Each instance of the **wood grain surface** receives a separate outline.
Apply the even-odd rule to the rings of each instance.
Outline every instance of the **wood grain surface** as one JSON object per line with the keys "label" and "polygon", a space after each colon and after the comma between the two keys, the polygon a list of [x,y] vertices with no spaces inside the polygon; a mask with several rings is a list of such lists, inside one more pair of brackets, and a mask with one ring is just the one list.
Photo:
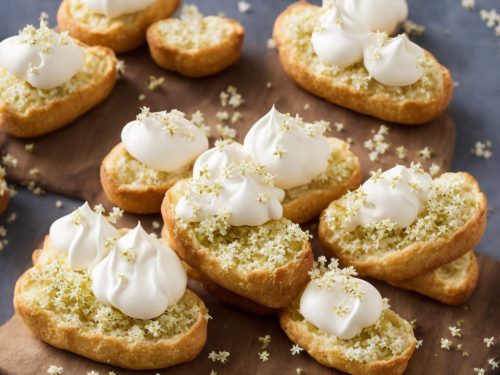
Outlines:
{"label": "wood grain surface", "polygon": [[[84,374],[93,370],[105,375],[110,371],[123,375],[142,373],[147,374],[208,375],[213,368],[220,374],[262,375],[281,374],[295,374],[297,366],[303,369],[305,374],[340,374],[340,372],[323,367],[303,352],[299,355],[291,356],[290,349],[292,344],[281,330],[275,316],[258,317],[223,304],[201,290],[195,289],[206,303],[213,318],[208,325],[208,341],[203,351],[194,361],[168,369],[156,371],[133,372],[94,362],[71,353],[56,349],[34,338],[16,316],[0,328],[0,373],[7,375],[35,375],[44,374],[50,365],[62,366],[65,374]],[[415,332],[417,339],[423,339],[423,346],[414,352],[405,374],[418,375],[474,374],[473,368],[487,367],[488,358],[500,358],[500,326],[498,314],[500,310],[500,263],[482,255],[478,255],[481,274],[478,288],[468,304],[457,307],[446,306],[414,293],[402,291],[377,281],[372,281],[384,297],[390,298],[393,309],[408,320],[417,319]],[[261,351],[258,336],[271,335],[272,342],[267,349],[270,354],[269,362],[260,362],[257,353]],[[225,364],[215,363],[208,359],[208,352],[226,350],[231,353],[229,362]],[[447,327],[457,325],[458,320],[463,320],[462,338],[452,338]],[[448,351],[440,348],[441,337],[453,339],[454,347]],[[483,343],[483,337],[495,337],[496,345],[489,348]],[[461,343],[470,356],[466,358],[454,348]]]}
{"label": "wood grain surface", "polygon": [[[377,168],[387,169],[398,162],[420,161],[427,167],[434,162],[444,170],[450,169],[455,141],[455,126],[447,114],[427,125],[416,127],[407,127],[389,124],[390,132],[386,137],[391,146],[380,162],[371,163],[363,144],[382,123],[378,120],[334,106],[300,89],[282,71],[275,51],[250,46],[236,65],[218,76],[197,80],[189,79],[161,70],[150,60],[146,47],[122,56],[128,69],[107,100],[66,128],[49,135],[31,140],[16,140],[1,133],[0,146],[4,153],[10,153],[19,160],[18,168],[8,168],[9,181],[21,183],[31,180],[29,169],[36,168],[41,172],[36,180],[39,185],[50,191],[110,206],[103,194],[99,180],[99,166],[102,159],[120,139],[120,131],[125,123],[134,119],[141,106],[145,105],[157,110],[176,108],[190,114],[198,110],[203,112],[208,124],[215,129],[217,111],[231,109],[221,107],[218,96],[229,85],[235,85],[246,101],[239,109],[244,117],[234,126],[238,131],[238,140],[242,140],[247,129],[275,103],[281,112],[299,113],[308,120],[324,120],[344,123],[346,129],[342,132],[330,131],[331,135],[354,140],[353,149],[361,159],[364,175]],[[417,350],[408,367],[407,374],[469,374],[474,367],[485,367],[487,358],[498,356],[500,345],[488,349],[482,342],[483,337],[495,336],[499,341],[500,325],[498,314],[500,307],[500,263],[479,255],[482,273],[478,289],[466,307],[448,307],[416,294],[399,290],[379,282],[374,282],[383,295],[390,298],[394,309],[408,320],[418,319],[416,337],[424,340],[422,349]],[[162,374],[209,374],[212,368],[220,374],[293,374],[298,366],[308,374],[337,373],[319,365],[305,354],[292,357],[289,350],[292,344],[281,330],[275,317],[256,317],[224,304],[193,286],[206,302],[214,319],[209,324],[208,343],[196,361],[158,372]],[[16,316],[0,328],[0,374],[44,374],[49,365],[63,366],[66,374],[83,374],[92,369],[104,374],[113,369],[119,374],[133,374],[128,371],[112,368],[51,347],[33,338]],[[447,327],[461,319],[465,319],[462,338],[458,340],[471,355],[464,359],[459,352],[439,349],[440,337],[450,337]],[[271,334],[270,361],[263,363],[258,358],[259,346],[258,337]],[[228,364],[213,363],[206,357],[211,350],[227,350],[232,353]],[[150,91],[147,87],[149,75],[165,76],[165,82],[158,90]],[[418,157],[418,151],[426,146],[436,151],[432,159],[424,160]],[[393,150],[402,144],[408,149],[408,157],[402,161],[397,158]],[[126,216],[120,224],[131,226],[138,217]],[[139,218],[146,223],[159,219],[159,214]],[[34,142],[34,153],[27,153],[24,146]],[[315,238],[314,249],[317,256],[323,253]],[[305,226],[316,235],[316,223]],[[137,100],[140,94],[147,95],[144,101]],[[266,87],[267,82],[273,83],[271,88]],[[159,371],[147,371],[153,375]]]}
{"label": "wood grain surface", "polygon": [[[106,202],[99,180],[99,166],[103,158],[120,139],[120,132],[124,125],[135,118],[141,106],[149,106],[153,111],[175,108],[189,114],[199,110],[203,113],[208,124],[212,127],[213,139],[218,138],[215,129],[217,111],[232,109],[221,107],[218,94],[230,85],[235,85],[246,101],[239,109],[244,117],[234,126],[238,132],[237,139],[241,141],[249,128],[275,104],[281,112],[298,113],[309,121],[323,119],[333,123],[342,122],[346,129],[340,133],[332,126],[331,134],[345,139],[349,137],[354,141],[353,149],[360,157],[364,174],[378,168],[386,169],[399,162],[421,161],[426,168],[433,163],[440,165],[444,171],[450,168],[455,142],[455,127],[450,117],[446,114],[427,125],[411,127],[390,124],[390,133],[385,139],[392,145],[380,162],[373,163],[368,160],[368,151],[362,144],[373,136],[372,131],[379,128],[381,121],[330,104],[302,90],[289,79],[280,67],[276,50],[248,49],[236,65],[219,75],[202,79],[191,79],[162,70],[153,63],[145,47],[120,57],[126,61],[126,73],[118,82],[111,96],[101,104],[64,129],[48,135],[30,140],[17,140],[4,134],[0,134],[0,147],[4,153],[10,153],[20,161],[18,167],[8,169],[8,178],[13,182],[21,183],[30,180],[29,170],[36,167],[40,172],[38,179],[39,185],[53,192],[87,200],[93,203]],[[165,76],[165,82],[159,89],[152,91],[147,88],[150,75],[158,77]],[[431,160],[423,160],[417,155],[427,145],[436,153]],[[395,148],[403,144],[408,150],[408,158],[401,160],[396,157]],[[24,145],[34,143],[34,153],[25,152]],[[138,100],[140,94],[147,95],[143,101]],[[266,87],[267,82],[273,83],[271,88]]]}

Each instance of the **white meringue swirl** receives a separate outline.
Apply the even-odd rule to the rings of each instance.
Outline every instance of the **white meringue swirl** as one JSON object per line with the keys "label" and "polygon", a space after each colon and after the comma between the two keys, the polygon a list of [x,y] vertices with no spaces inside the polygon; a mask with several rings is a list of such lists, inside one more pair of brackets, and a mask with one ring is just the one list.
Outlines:
{"label": "white meringue swirl", "polygon": [[156,238],[146,233],[139,223],[136,227],[118,240],[114,249],[100,262],[91,271],[92,289],[97,299],[103,303],[115,307],[128,316],[138,319],[152,319],[159,316],[170,306],[178,302],[185,292],[187,283],[187,277],[181,262],[173,250]]}
{"label": "white meringue swirl", "polygon": [[114,18],[123,15],[137,12],[143,10],[152,4],[157,0],[82,0],[85,5],[94,12],[102,14],[110,18]]}
{"label": "white meringue swirl", "polygon": [[271,182],[272,176],[264,172],[263,168],[247,158],[242,145],[236,143],[228,144],[223,144],[202,154],[195,164],[194,176],[189,183],[189,190],[180,199],[175,208],[175,212],[178,217],[190,222],[198,222],[212,216],[223,214],[228,214],[228,223],[233,226],[259,226],[270,220],[276,220],[282,217],[283,211],[281,204],[285,194],[283,190],[273,186]]}
{"label": "white meringue swirl", "polygon": [[39,29],[29,25],[19,32],[19,35],[10,37],[0,42],[0,65],[13,75],[39,89],[52,89],[65,83],[81,70],[84,64],[85,56],[83,48],[75,44],[74,40],[65,33],[57,33],[42,23]]}
{"label": "white meringue swirl", "polygon": [[111,247],[112,241],[120,236],[118,232],[107,220],[101,213],[94,212],[89,206],[87,202],[83,205],[73,212],[55,221],[50,228],[50,234],[51,247],[55,250],[63,252],[67,254],[67,261],[71,269],[78,270],[83,270],[93,266],[105,257]]}
{"label": "white meringue swirl", "polygon": [[313,32],[311,38],[312,47],[319,59],[329,64],[340,67],[346,67],[362,61],[370,76],[382,84],[389,86],[406,86],[417,82],[424,74],[422,63],[426,57],[423,49],[409,40],[405,33],[393,38],[387,36],[395,31],[400,23],[405,20],[408,14],[408,6],[405,0],[336,0],[323,3],[322,16],[318,20],[319,24]]}
{"label": "white meringue swirl", "polygon": [[378,222],[389,219],[399,228],[404,228],[412,224],[420,213],[424,210],[429,199],[432,182],[432,177],[427,173],[416,168],[408,168],[402,165],[398,165],[380,174],[377,174],[366,181],[360,188],[364,195],[365,199],[361,206],[350,222],[346,229],[350,231],[354,230],[358,226],[366,227],[374,222]]}
{"label": "white meringue swirl", "polygon": [[385,85],[392,86],[403,86],[410,85],[416,82],[423,76],[424,72],[422,65],[425,56],[422,48],[409,40],[406,34],[401,34],[396,37],[388,39],[382,46],[375,44],[371,45],[365,50],[364,59],[365,66],[370,75],[376,80]]}
{"label": "white meringue swirl", "polygon": [[343,5],[346,12],[349,16],[363,23],[368,27],[370,31],[382,31],[391,34],[396,31],[399,24],[406,20],[408,13],[408,6],[406,0],[344,0]]}
{"label": "white meringue swirl", "polygon": [[[382,312],[383,306],[382,298],[378,290],[366,281],[352,277],[349,278],[351,282],[357,282],[363,295],[359,298],[347,293],[344,288],[342,276],[335,276],[333,286],[330,288],[321,287],[316,280],[310,281],[301,295],[299,311],[304,318],[321,330],[342,339],[351,339],[361,332],[363,328],[373,325],[379,318]],[[338,306],[342,306],[344,314],[338,314],[334,311]]]}
{"label": "white meringue swirl", "polygon": [[251,157],[240,143],[236,142],[226,143],[218,142],[219,147],[214,147],[201,154],[196,160],[193,167],[193,178],[201,178],[208,171],[211,179],[222,179],[224,174],[224,170],[229,167],[230,164],[238,164],[244,161],[250,161]]}
{"label": "white meringue swirl", "polygon": [[331,145],[323,134],[327,123],[323,122],[315,123],[306,123],[300,118],[281,113],[273,106],[271,110],[254,124],[247,134],[244,141],[244,147],[256,162],[263,164],[268,171],[275,176],[275,183],[279,188],[288,189],[307,184],[324,171],[327,167],[332,149]]}
{"label": "white meringue swirl", "polygon": [[164,111],[151,113],[148,108],[143,108],[137,119],[127,124],[123,129],[121,135],[122,142],[129,153],[137,160],[154,169],[166,172],[174,172],[184,167],[193,161],[204,151],[208,149],[208,140],[203,130],[187,120],[182,112],[175,110],[168,112]]}
{"label": "white meringue swirl", "polygon": [[320,59],[330,64],[341,67],[345,67],[355,63],[361,60],[363,56],[363,49],[370,31],[368,27],[356,18],[349,15],[345,10],[342,2],[339,1],[334,4],[323,14],[319,17],[319,27],[313,32],[311,41],[314,50]]}

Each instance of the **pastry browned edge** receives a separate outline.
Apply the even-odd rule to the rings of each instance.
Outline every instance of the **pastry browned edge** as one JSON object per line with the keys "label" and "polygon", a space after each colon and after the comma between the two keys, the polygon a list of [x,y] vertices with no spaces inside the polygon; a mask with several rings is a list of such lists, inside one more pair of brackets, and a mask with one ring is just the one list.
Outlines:
{"label": "pastry browned edge", "polygon": [[164,18],[168,17],[174,13],[180,3],[181,0],[158,0],[144,10],[136,12],[133,22],[129,25],[125,25],[123,21],[118,20],[105,28],[96,28],[76,20],[71,13],[70,2],[73,0],[64,0],[59,7],[57,14],[58,25],[61,30],[68,31],[71,36],[80,40],[90,45],[99,45],[106,46],[112,49],[117,53],[127,52],[140,46],[145,42],[147,28],[153,23]]}
{"label": "pastry browned edge", "polygon": [[269,308],[281,308],[289,304],[302,289],[309,280],[308,271],[312,268],[313,256],[309,241],[300,252],[296,260],[273,270],[262,269],[250,271],[246,273],[225,269],[218,258],[210,254],[210,250],[193,241],[177,227],[174,209],[179,198],[179,194],[185,181],[180,181],[168,190],[163,201],[161,210],[164,223],[164,233],[169,244],[179,257],[196,270],[207,277],[215,283],[228,290]]}
{"label": "pastry browned edge", "polygon": [[165,69],[174,71],[189,77],[202,77],[215,74],[225,69],[235,63],[240,57],[242,47],[245,33],[242,25],[236,21],[228,18],[220,19],[228,24],[231,30],[220,43],[193,50],[186,50],[181,47],[168,43],[159,31],[162,23],[170,22],[175,20],[162,20],[151,25],[147,31],[147,40],[152,59],[161,67]]}
{"label": "pastry browned edge", "polygon": [[26,138],[38,136],[52,132],[67,125],[80,116],[104,100],[111,93],[116,81],[116,59],[112,50],[106,47],[97,46],[93,47],[82,46],[87,50],[94,51],[98,54],[104,55],[109,61],[107,69],[102,73],[96,73],[95,79],[82,86],[81,88],[64,96],[53,99],[49,103],[42,107],[35,107],[21,113],[11,108],[5,103],[0,100],[0,128],[10,135],[21,138]]}
{"label": "pastry browned edge", "polygon": [[[442,82],[434,98],[426,100],[422,99],[406,99],[402,101],[385,93],[370,95],[348,84],[337,82],[332,79],[312,71],[302,61],[300,54],[292,43],[287,43],[287,38],[290,38],[290,28],[287,23],[291,15],[310,10],[319,11],[319,7],[308,3],[304,0],[291,5],[278,16],[274,25],[273,36],[277,46],[281,63],[286,73],[304,89],[331,102],[356,111],[376,117],[382,120],[408,125],[416,125],[426,123],[437,117],[446,109],[452,98],[454,86],[449,69],[437,63],[438,74],[442,76]],[[426,52],[430,58],[435,59],[430,53]]]}
{"label": "pastry browned edge", "polygon": [[170,180],[157,183],[153,185],[139,186],[124,185],[119,182],[118,177],[114,171],[116,165],[117,159],[127,152],[123,144],[119,143],[110,151],[101,164],[100,171],[100,178],[101,184],[106,195],[111,202],[127,212],[139,214],[148,214],[160,212],[161,204],[167,190],[180,179],[173,176]]}
{"label": "pastry browned edge", "polygon": [[238,308],[255,315],[271,315],[276,313],[280,310],[267,307],[259,304],[251,300],[222,287],[214,282],[212,280],[183,261],[184,266],[191,281],[197,283],[207,292],[211,294],[224,303]]}
{"label": "pastry browned edge", "polygon": [[350,151],[348,143],[333,137],[328,137],[330,144],[338,146],[340,144],[343,149],[342,152],[345,158],[350,157],[354,157],[355,167],[353,173],[345,180],[328,188],[317,189],[313,188],[309,189],[306,193],[300,195],[293,199],[281,204],[283,207],[283,216],[291,221],[299,224],[308,222],[318,216],[329,204],[329,203],[345,194],[349,190],[357,188],[361,182],[362,178],[360,163],[358,158]]}
{"label": "pastry browned edge", "polygon": [[388,281],[389,284],[403,289],[410,290],[429,297],[443,303],[451,305],[458,305],[467,301],[475,290],[479,279],[479,266],[473,249],[461,257],[432,271],[423,274],[412,279],[397,281]]}
{"label": "pastry browned edge", "polygon": [[[315,330],[311,330],[305,319],[299,320],[293,318],[295,303],[279,311],[279,318],[280,325],[291,341],[297,344],[301,347],[313,358],[322,365],[335,368],[341,371],[354,375],[399,375],[404,372],[411,357],[415,349],[416,341],[414,336],[410,345],[399,355],[386,360],[380,360],[363,363],[351,360],[347,357],[340,347],[330,344],[323,334],[318,334]],[[384,312],[393,323],[401,325],[405,331],[405,334],[413,336],[411,325],[391,310]]]}
{"label": "pastry browned edge", "polygon": [[[319,227],[319,238],[324,249],[332,255],[339,259],[342,265],[353,265],[361,276],[368,276],[387,281],[398,281],[410,279],[421,275],[453,261],[471,250],[480,240],[485,230],[486,222],[487,200],[473,176],[463,172],[459,172],[472,187],[478,203],[478,207],[475,212],[461,228],[457,230],[447,239],[441,238],[431,241],[417,242],[401,250],[387,252],[380,256],[374,255],[359,259],[350,258],[344,253],[337,243],[330,241],[330,230],[324,218],[325,210],[321,215]],[[334,200],[329,207],[336,204]]]}
{"label": "pastry browned edge", "polygon": [[[197,320],[186,333],[172,338],[153,341],[143,340],[132,342],[126,337],[115,337],[103,334],[97,331],[84,331],[79,327],[68,323],[52,311],[32,307],[29,300],[29,292],[26,288],[33,268],[29,268],[16,282],[14,294],[14,306],[18,316],[34,335],[43,341],[57,348],[67,350],[98,362],[109,364],[132,370],[157,369],[171,366],[194,359],[203,348],[206,342],[207,326],[207,317],[208,312],[203,302],[195,293],[186,289],[187,298],[197,305],[200,312]],[[46,236],[42,250],[34,250],[33,258],[34,267],[44,262],[44,251],[49,248],[50,242]]]}

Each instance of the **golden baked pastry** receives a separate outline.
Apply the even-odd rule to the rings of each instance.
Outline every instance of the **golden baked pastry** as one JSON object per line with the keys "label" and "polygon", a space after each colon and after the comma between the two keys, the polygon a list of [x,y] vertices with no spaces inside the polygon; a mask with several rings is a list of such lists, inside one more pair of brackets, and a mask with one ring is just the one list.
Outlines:
{"label": "golden baked pastry", "polygon": [[38,136],[49,133],[67,125],[80,116],[104,100],[111,92],[116,81],[116,59],[113,51],[108,48],[99,46],[90,47],[79,44],[85,49],[85,60],[83,68],[66,83],[51,89],[41,89],[34,87],[11,74],[5,69],[0,67],[0,128],[12,136],[26,138]]}
{"label": "golden baked pastry", "polygon": [[332,146],[332,153],[328,163],[327,170],[308,184],[289,189],[285,189],[285,197],[282,203],[283,207],[283,216],[288,219],[296,223],[304,223],[313,219],[334,200],[345,194],[348,191],[354,189],[359,186],[362,178],[359,160],[350,149],[347,143],[337,138],[329,137],[328,139]]}
{"label": "golden baked pastry", "polygon": [[280,325],[291,341],[303,348],[309,355],[321,364],[354,375],[370,375],[402,374],[415,349],[416,341],[411,324],[391,310],[387,299],[383,299],[379,292],[370,284],[354,277],[356,273],[353,268],[339,269],[337,262],[333,259],[327,267],[325,257],[320,257],[310,273],[311,280],[299,296],[288,306],[279,312]]}
{"label": "golden baked pastry", "polygon": [[17,281],[14,294],[14,306],[17,314],[35,336],[53,346],[78,354],[96,361],[135,370],[164,368],[194,359],[202,349],[206,341],[207,321],[208,312],[202,300],[193,292],[186,290],[182,298],[158,317],[153,319],[134,319],[114,308],[103,304],[97,300],[92,291],[89,273],[85,271],[75,271],[70,268],[62,255],[51,248],[51,242],[47,236],[42,250],[35,250],[33,256],[34,266],[26,271]]}
{"label": "golden baked pastry", "polygon": [[467,301],[474,291],[477,285],[479,277],[479,269],[476,256],[472,250],[464,255],[434,270],[408,280],[394,281],[389,281],[389,284],[400,288],[414,291],[449,305],[458,305]]}
{"label": "golden baked pastry", "polygon": [[[320,332],[316,327],[306,321],[297,310],[295,303],[279,312],[279,321],[282,328],[290,339],[301,347],[313,358],[321,364],[328,367],[333,367],[349,374],[362,375],[398,375],[404,372],[415,348],[415,338],[410,324],[391,310],[385,310],[379,322],[380,326],[367,328],[353,340],[338,340],[334,337]],[[391,340],[401,336],[411,342],[402,352],[395,355],[384,353],[386,350],[381,349],[381,353],[374,353],[375,358],[362,362],[352,361],[349,357],[348,350],[359,347],[366,348],[369,344],[371,339],[377,336]]]}
{"label": "golden baked pastry", "polygon": [[300,291],[308,280],[307,273],[312,265],[312,253],[307,234],[301,230],[299,226],[284,218],[269,221],[260,226],[233,226],[218,228],[217,216],[204,224],[186,222],[176,217],[175,207],[187,188],[188,181],[184,180],[177,183],[168,191],[162,204],[162,216],[165,224],[164,235],[180,258],[196,270],[217,284],[228,290],[269,308],[280,308],[287,305]]}
{"label": "golden baked pastry", "polygon": [[[250,299],[244,297],[220,286],[207,277],[207,276],[196,270],[187,263],[183,262],[186,271],[191,281],[197,282],[205,291],[215,296],[224,303],[231,305],[248,312],[257,315],[271,315],[277,313],[278,309],[270,308],[259,304]],[[166,234],[166,228],[164,227],[165,230],[162,230],[162,235],[169,236]]]}
{"label": "golden baked pastry", "polygon": [[180,0],[157,0],[145,9],[132,13],[126,14],[113,18],[109,18],[103,14],[97,13],[88,8],[82,0],[64,0],[59,7],[57,14],[58,25],[61,30],[68,31],[70,35],[90,45],[99,45],[109,47],[117,53],[122,53],[136,48],[142,45],[145,41],[146,31],[149,26],[160,19],[166,18],[173,14],[179,5]]}
{"label": "golden baked pastry", "polygon": [[215,74],[225,69],[236,62],[240,56],[244,38],[244,27],[239,23],[232,19],[215,16],[203,16],[195,5],[191,5],[184,8],[180,18],[172,18],[159,21],[150,26],[147,32],[147,39],[150,52],[153,59],[160,67],[177,72],[188,77],[201,77]]}
{"label": "golden baked pastry", "polygon": [[143,107],[135,120],[128,122],[122,130],[121,135],[122,142],[115,146],[104,159],[101,165],[101,184],[107,196],[112,202],[128,212],[144,214],[160,212],[161,203],[166,192],[173,184],[182,179],[191,177],[195,159],[209,147],[208,139],[204,129],[187,119],[184,113],[174,109],[168,111],[151,112],[148,107]]}
{"label": "golden baked pastry", "polygon": [[127,151],[122,143],[118,143],[110,152],[103,161],[100,168],[100,174],[101,184],[106,195],[112,202],[127,212],[142,214],[146,214],[159,212],[161,204],[167,190],[175,184],[179,180],[190,177],[192,173],[192,165],[187,166],[177,172],[170,173],[159,171],[147,166],[131,156]]}
{"label": "golden baked pastry", "polygon": [[358,202],[363,193],[359,189],[333,202],[321,215],[319,229],[319,238],[325,250],[339,259],[342,264],[354,266],[361,275],[389,281],[400,281],[416,277],[449,263],[469,252],[480,240],[485,229],[487,201],[476,180],[468,173],[446,173],[433,180],[430,197],[424,209],[410,225],[405,228],[399,228],[388,222],[376,222],[366,227],[359,226],[351,231],[346,230],[347,223],[356,215],[356,210],[347,209]]}
{"label": "golden baked pastry", "polygon": [[281,63],[286,73],[304,89],[333,103],[388,121],[409,125],[413,125],[425,123],[439,116],[445,109],[451,100],[453,92],[453,83],[449,70],[443,66],[429,53],[425,53],[426,74],[414,84],[408,86],[394,87],[381,84],[370,77],[362,62],[341,68],[322,62],[314,52],[311,43],[311,35],[318,22],[321,11],[320,7],[304,2],[298,2],[289,6],[275,21],[273,36],[277,46]]}

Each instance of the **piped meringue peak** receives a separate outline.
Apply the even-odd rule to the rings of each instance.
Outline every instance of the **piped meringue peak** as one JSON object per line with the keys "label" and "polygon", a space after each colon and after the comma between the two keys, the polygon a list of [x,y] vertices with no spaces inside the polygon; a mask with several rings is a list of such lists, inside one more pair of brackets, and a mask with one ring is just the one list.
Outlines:
{"label": "piped meringue peak", "polygon": [[408,12],[406,0],[334,0],[324,2],[318,25],[312,34],[311,41],[314,51],[319,58],[327,63],[340,67],[346,67],[362,61],[371,77],[383,84],[389,86],[406,86],[417,82],[425,73],[424,61],[425,57],[424,50],[416,44],[410,41],[404,33],[392,38],[388,34],[394,32],[399,24],[406,19]]}
{"label": "piped meringue peak", "polygon": [[220,220],[227,226],[259,226],[271,220],[276,220],[282,217],[283,210],[280,202],[284,199],[285,194],[283,190],[274,186],[273,176],[265,170],[264,166],[256,163],[249,157],[241,144],[224,141],[217,141],[215,148],[208,150],[198,158],[195,164],[193,177],[187,184],[186,189],[175,207],[175,212],[178,217],[189,222],[198,222],[208,219]]}
{"label": "piped meringue peak", "polygon": [[367,26],[369,30],[384,32],[391,34],[396,31],[398,26],[408,18],[408,6],[406,0],[343,0],[343,7],[347,15],[358,20]]}
{"label": "piped meringue peak", "polygon": [[118,17],[123,15],[137,12],[143,10],[152,4],[157,0],[82,0],[85,5],[94,12],[102,14],[110,18]]}
{"label": "piped meringue peak", "polygon": [[414,164],[410,168],[400,165],[398,165],[384,172],[378,171],[360,187],[358,191],[362,199],[356,200],[358,206],[353,208],[357,212],[352,217],[346,229],[351,232],[359,226],[367,227],[374,223],[388,220],[392,222],[396,228],[405,228],[412,224],[417,218],[420,213],[425,209],[427,201],[430,199],[431,188],[433,181],[431,176],[423,170],[420,166]]}
{"label": "piped meringue peak", "polygon": [[92,290],[98,300],[105,304],[110,305],[118,309],[126,315],[138,319],[151,319],[160,315],[170,306],[176,304],[185,293],[187,282],[187,276],[181,262],[173,250],[155,237],[146,233],[140,224],[116,241],[116,245],[108,255],[91,270]]}
{"label": "piped meringue peak", "polygon": [[410,85],[418,81],[424,75],[424,62],[425,58],[423,50],[416,44],[409,40],[406,34],[401,34],[393,38],[387,38],[385,34],[373,36],[375,42],[365,49],[364,56],[364,63],[367,70],[373,78],[383,84],[390,86],[403,86]]}
{"label": "piped meringue peak", "polygon": [[50,89],[61,85],[67,82],[82,69],[85,59],[84,49],[77,45],[72,38],[65,33],[58,33],[48,27],[47,23],[42,20],[39,28],[29,25],[22,29],[18,35],[10,37],[0,42],[0,66],[4,68],[11,74],[27,82],[34,87],[41,89]]}
{"label": "piped meringue peak", "polygon": [[325,6],[325,10],[319,19],[319,25],[312,35],[312,43],[315,53],[323,60],[328,63],[341,67],[345,67],[362,60],[364,47],[370,31],[370,28],[358,19],[350,16],[339,2],[334,4]]}
{"label": "piped meringue peak", "polygon": [[288,189],[307,184],[327,169],[329,159],[331,155],[332,147],[323,133],[328,129],[329,123],[325,121],[319,121],[311,123],[305,121],[297,115],[293,117],[289,114],[281,113],[273,106],[269,112],[255,123],[246,135],[244,142],[245,149],[256,162],[262,164],[275,178],[275,183],[279,188]]}
{"label": "piped meringue peak", "polygon": [[194,161],[199,154],[208,149],[208,140],[203,130],[187,119],[184,113],[174,109],[170,111],[152,112],[147,107],[143,107],[135,120],[127,124],[123,129],[121,135],[122,142],[127,150],[133,157],[151,168],[166,172],[173,172],[179,170]]}
{"label": "piped meringue peak", "polygon": [[100,212],[94,212],[86,203],[71,213],[55,221],[50,228],[50,239],[52,248],[56,250],[67,254],[67,261],[71,269],[76,270],[84,270],[93,266],[103,259],[114,245],[114,241],[119,237],[119,233]]}
{"label": "piped meringue peak", "polygon": [[322,255],[315,264],[313,269],[309,272],[311,279],[301,295],[299,311],[303,317],[322,331],[342,339],[351,339],[357,335],[366,327],[373,325],[379,320],[384,306],[382,297],[376,288],[367,282],[353,276],[357,275],[355,269],[351,267],[340,269],[336,259],[331,259],[330,264],[326,265],[326,258]]}

